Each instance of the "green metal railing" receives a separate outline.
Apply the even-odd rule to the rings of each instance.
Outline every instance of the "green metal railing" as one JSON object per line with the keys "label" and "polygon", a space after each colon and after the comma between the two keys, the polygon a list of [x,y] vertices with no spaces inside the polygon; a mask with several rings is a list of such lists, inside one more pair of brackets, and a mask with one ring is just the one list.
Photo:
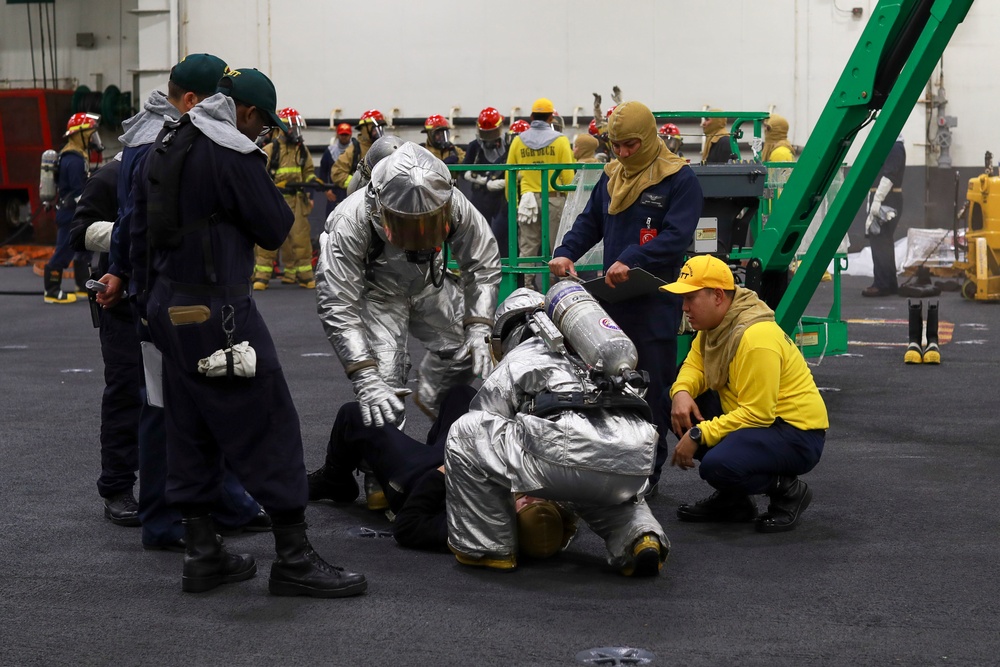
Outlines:
{"label": "green metal railing", "polygon": [[732,118],[729,136],[731,151],[734,155],[740,155],[738,141],[744,137],[742,126],[746,123],[751,123],[753,128],[753,136],[759,139],[763,137],[763,123],[770,115],[766,112],[743,112],[723,111],[719,112],[707,111],[674,111],[670,112],[653,112],[654,117],[658,120],[701,118]]}

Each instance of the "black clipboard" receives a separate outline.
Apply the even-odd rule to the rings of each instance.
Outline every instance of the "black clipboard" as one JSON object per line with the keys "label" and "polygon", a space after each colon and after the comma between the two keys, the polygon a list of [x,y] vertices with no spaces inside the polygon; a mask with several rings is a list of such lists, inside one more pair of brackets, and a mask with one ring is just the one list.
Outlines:
{"label": "black clipboard", "polygon": [[608,303],[615,303],[657,292],[661,286],[667,284],[667,282],[642,269],[634,268],[629,270],[629,279],[613,288],[608,286],[603,277],[583,282],[585,289],[597,298]]}

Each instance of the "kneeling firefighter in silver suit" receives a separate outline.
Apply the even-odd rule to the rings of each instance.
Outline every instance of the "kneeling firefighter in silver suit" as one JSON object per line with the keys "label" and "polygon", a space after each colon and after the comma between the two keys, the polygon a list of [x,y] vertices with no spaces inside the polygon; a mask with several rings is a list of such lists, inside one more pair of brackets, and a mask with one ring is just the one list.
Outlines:
{"label": "kneeling firefighter in silver suit", "polygon": [[550,290],[547,298],[530,289],[519,288],[497,308],[490,346],[498,364],[473,400],[469,413],[458,419],[450,429],[445,449],[449,546],[460,563],[504,570],[516,568],[517,540],[512,491],[560,502],[578,514],[606,542],[609,563],[627,575],[656,576],[669,551],[669,541],[643,498],[654,462],[657,431],[650,419],[650,410],[638,391],[648,376],[635,370],[635,347],[579,283],[561,282]]}
{"label": "kneeling firefighter in silver suit", "polygon": [[[408,141],[375,165],[367,188],[347,197],[332,213],[321,236],[316,278],[318,311],[327,335],[354,386],[365,425],[401,424],[405,408],[400,398],[410,392],[404,388],[409,370],[407,336],[412,333],[427,350],[418,370],[418,387],[415,399],[419,407],[433,416],[445,391],[452,386],[471,383],[476,376],[484,377],[492,367],[488,343],[500,277],[498,247],[487,222],[453,185],[451,175],[443,163],[421,147]],[[449,248],[460,268],[460,277],[445,269]]]}

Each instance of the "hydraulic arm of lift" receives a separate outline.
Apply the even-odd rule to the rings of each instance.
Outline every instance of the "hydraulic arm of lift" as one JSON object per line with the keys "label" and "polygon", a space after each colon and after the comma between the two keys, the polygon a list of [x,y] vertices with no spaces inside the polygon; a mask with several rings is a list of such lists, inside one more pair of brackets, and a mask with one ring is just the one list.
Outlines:
{"label": "hydraulic arm of lift", "polygon": [[964,20],[974,0],[882,0],[876,7],[838,83],[754,246],[747,273],[747,286],[759,290],[769,302],[768,294],[781,294],[787,268],[815,212],[860,129],[871,123],[872,127],[850,171],[801,263],[775,307],[777,323],[791,335],[877,174],[957,26]]}

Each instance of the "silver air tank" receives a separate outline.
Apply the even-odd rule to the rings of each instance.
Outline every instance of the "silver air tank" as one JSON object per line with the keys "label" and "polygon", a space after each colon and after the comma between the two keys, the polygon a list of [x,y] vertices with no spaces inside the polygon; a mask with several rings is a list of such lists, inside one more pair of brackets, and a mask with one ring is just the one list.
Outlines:
{"label": "silver air tank", "polygon": [[57,194],[57,185],[55,181],[55,166],[58,159],[58,154],[55,150],[49,149],[44,151],[41,157],[41,162],[39,192],[39,197],[42,203],[46,205],[50,205],[55,201]]}
{"label": "silver air tank", "polygon": [[545,312],[562,333],[566,341],[585,362],[607,377],[619,375],[622,371],[634,369],[637,362],[637,352],[633,343],[587,290],[579,283],[567,280],[556,283],[550,288],[545,297]]}

